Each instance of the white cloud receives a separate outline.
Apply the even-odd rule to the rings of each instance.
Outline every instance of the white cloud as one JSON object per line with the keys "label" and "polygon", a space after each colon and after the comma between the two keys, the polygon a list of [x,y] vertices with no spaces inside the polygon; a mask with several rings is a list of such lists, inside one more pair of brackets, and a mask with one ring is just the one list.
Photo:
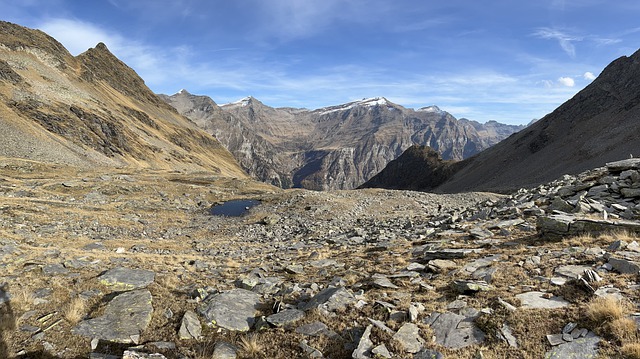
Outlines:
{"label": "white cloud", "polygon": [[572,42],[578,41],[582,41],[582,37],[573,36],[558,29],[543,27],[545,28],[540,28],[532,35],[545,39],[550,39],[557,40],[561,47],[571,58],[575,58],[576,52],[575,46]]}
{"label": "white cloud", "polygon": [[567,87],[571,87],[575,86],[575,82],[573,78],[569,77],[560,77],[558,80],[558,82],[562,85]]}
{"label": "white cloud", "polygon": [[590,81],[595,79],[597,77],[591,72],[585,72],[583,76],[584,78],[585,79]]}

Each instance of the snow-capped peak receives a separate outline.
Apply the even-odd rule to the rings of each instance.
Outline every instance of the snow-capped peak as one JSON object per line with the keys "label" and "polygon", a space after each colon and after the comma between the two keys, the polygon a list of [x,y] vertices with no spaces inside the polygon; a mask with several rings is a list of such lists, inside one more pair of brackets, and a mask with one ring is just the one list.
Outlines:
{"label": "snow-capped peak", "polygon": [[431,106],[423,107],[417,110],[417,111],[424,112],[437,113],[439,114],[444,112],[438,107],[439,106],[433,105]]}
{"label": "snow-capped peak", "polygon": [[173,95],[185,95],[190,93],[185,89],[184,88],[182,89]]}
{"label": "snow-capped peak", "polygon": [[237,101],[229,103],[222,105],[223,106],[239,106],[244,107],[248,105],[252,98],[251,96],[248,96]]}
{"label": "snow-capped peak", "polygon": [[373,98],[365,98],[361,100],[351,102],[340,105],[327,107],[316,110],[322,115],[338,111],[344,111],[358,106],[373,107],[380,105],[385,105],[390,106],[391,104],[386,98],[382,97],[377,97]]}

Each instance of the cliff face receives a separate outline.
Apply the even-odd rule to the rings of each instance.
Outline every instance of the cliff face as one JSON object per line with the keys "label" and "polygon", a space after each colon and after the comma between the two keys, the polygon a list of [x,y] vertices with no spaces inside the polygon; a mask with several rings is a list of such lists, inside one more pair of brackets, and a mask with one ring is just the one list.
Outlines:
{"label": "cliff face", "polygon": [[386,164],[414,144],[426,144],[440,152],[445,159],[463,159],[491,146],[521,128],[517,125],[496,131],[496,125],[485,126],[478,123],[466,120],[459,121],[449,114],[434,107],[414,111],[390,102],[383,98],[368,99],[315,110],[269,107],[254,98],[246,98],[237,102],[219,107],[208,97],[191,95],[185,91],[162,98],[209,132],[215,134],[236,157],[246,171],[260,180],[284,187],[301,187],[318,190],[345,189],[355,188],[383,169]]}
{"label": "cliff face", "polygon": [[[420,189],[443,192],[492,191],[509,191],[522,187],[533,187],[560,177],[565,174],[576,174],[591,168],[600,167],[607,163],[631,156],[640,158],[640,59],[640,50],[630,57],[624,56],[614,61],[603,70],[600,76],[584,89],[554,111],[525,129],[477,155],[460,162],[456,166],[457,170],[440,183],[434,183]],[[379,186],[397,188],[397,183],[406,179],[390,179]],[[417,176],[421,173],[418,169],[430,163],[415,164]]]}
{"label": "cliff face", "polygon": [[128,166],[183,170],[213,171],[227,176],[240,177],[246,176],[231,155],[219,142],[157,97],[134,71],[112,54],[103,43],[74,58],[59,42],[42,32],[0,21],[0,126],[3,139],[0,143],[0,156],[23,158],[48,162],[71,164],[84,167],[103,166]]}

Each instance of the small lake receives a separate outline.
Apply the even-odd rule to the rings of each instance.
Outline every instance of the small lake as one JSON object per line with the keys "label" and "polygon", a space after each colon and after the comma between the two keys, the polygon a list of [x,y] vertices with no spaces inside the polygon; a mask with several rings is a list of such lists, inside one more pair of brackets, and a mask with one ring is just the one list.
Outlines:
{"label": "small lake", "polygon": [[261,202],[257,200],[231,200],[218,205],[212,206],[209,213],[216,216],[237,217],[241,216],[247,213],[249,209],[260,204]]}

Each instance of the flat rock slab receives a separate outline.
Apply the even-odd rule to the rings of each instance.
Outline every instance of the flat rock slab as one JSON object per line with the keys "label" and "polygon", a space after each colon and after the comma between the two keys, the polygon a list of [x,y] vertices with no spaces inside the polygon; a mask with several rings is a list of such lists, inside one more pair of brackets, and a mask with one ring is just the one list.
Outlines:
{"label": "flat rock slab", "polygon": [[620,273],[625,274],[637,274],[640,270],[640,263],[632,261],[626,259],[611,257],[608,262],[614,270]]}
{"label": "flat rock slab", "polygon": [[266,319],[267,322],[277,327],[287,326],[299,320],[304,318],[305,315],[303,311],[295,309],[286,309],[275,314],[268,316]]}
{"label": "flat rock slab", "polygon": [[312,309],[319,308],[331,312],[341,309],[345,309],[356,302],[354,295],[350,291],[343,287],[328,287],[320,292],[311,299],[302,309],[306,311]]}
{"label": "flat rock slab", "polygon": [[253,292],[243,289],[233,289],[215,295],[210,298],[197,309],[209,324],[226,329],[236,331],[247,331],[252,327],[255,322],[255,318],[260,301],[260,296]]}
{"label": "flat rock slab", "polygon": [[370,338],[371,332],[373,325],[368,325],[365,330],[358,343],[357,347],[352,354],[352,359],[367,359],[372,358],[372,352],[374,345]]}
{"label": "flat rock slab", "polygon": [[155,277],[155,273],[151,271],[125,268],[123,267],[116,267],[99,276],[98,279],[101,283],[111,288],[116,291],[125,291],[144,288],[154,282]]}
{"label": "flat rock slab", "polygon": [[393,339],[400,343],[400,344],[407,353],[416,353],[422,349],[423,344],[423,340],[419,334],[419,328],[416,324],[410,323],[403,324],[395,335],[393,335]]}
{"label": "flat rock slab", "polygon": [[545,354],[545,359],[594,359],[598,357],[598,343],[600,342],[600,338],[593,333],[589,333],[585,338],[574,339],[573,341],[564,343],[554,347]]}
{"label": "flat rock slab", "polygon": [[180,339],[185,340],[195,339],[197,340],[201,338],[202,334],[202,327],[196,313],[188,309],[185,313],[181,322],[181,326],[178,334]]}
{"label": "flat rock slab", "polygon": [[136,342],[135,337],[139,336],[147,327],[151,320],[153,311],[152,302],[152,295],[148,290],[142,289],[123,293],[115,297],[106,307],[103,316],[96,318],[83,321],[78,324],[72,331],[76,334],[91,338],[96,338],[102,340],[127,344]]}
{"label": "flat rock slab", "polygon": [[445,359],[445,355],[440,352],[432,349],[423,349],[416,353],[414,354],[413,359]]}
{"label": "flat rock slab", "polygon": [[457,349],[476,344],[482,343],[485,338],[485,334],[473,324],[473,318],[449,312],[442,313],[434,312],[424,321],[433,329],[437,343],[448,348]]}
{"label": "flat rock slab", "polygon": [[584,275],[582,274],[587,270],[591,270],[592,268],[591,266],[579,265],[566,265],[558,267],[553,271],[557,274],[570,278],[575,279],[580,275]]}
{"label": "flat rock slab", "polygon": [[296,333],[302,334],[310,336],[316,336],[329,331],[327,325],[319,321],[318,321],[298,326],[295,330]]}
{"label": "flat rock slab", "polygon": [[546,298],[547,293],[535,291],[517,294],[515,297],[521,301],[521,308],[548,309],[553,309],[567,307],[570,303],[560,297],[553,296],[549,298]]}
{"label": "flat rock slab", "polygon": [[606,163],[607,170],[611,172],[620,172],[631,169],[640,169],[640,158],[631,158],[627,159],[608,163]]}
{"label": "flat rock slab", "polygon": [[445,259],[457,259],[464,258],[470,254],[475,253],[480,253],[483,249],[444,249],[440,250],[424,250],[423,255],[424,260]]}

